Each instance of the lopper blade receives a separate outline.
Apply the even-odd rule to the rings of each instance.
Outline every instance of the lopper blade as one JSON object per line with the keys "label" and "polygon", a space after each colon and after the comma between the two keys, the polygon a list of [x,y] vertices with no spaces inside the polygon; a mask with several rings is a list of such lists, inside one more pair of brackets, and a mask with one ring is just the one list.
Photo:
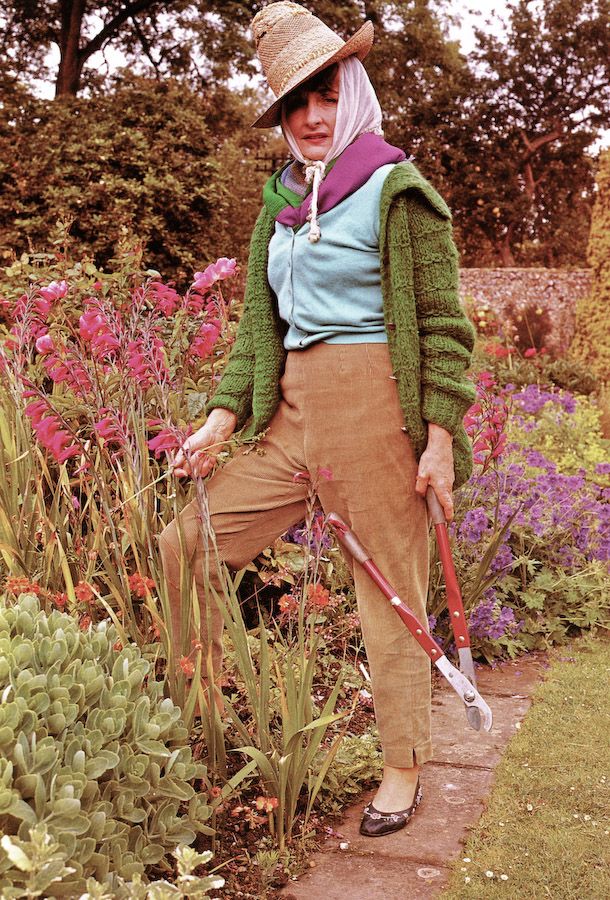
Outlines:
{"label": "lopper blade", "polygon": [[465,675],[461,672],[443,655],[440,659],[436,660],[435,664],[461,699],[466,707],[467,718],[470,725],[476,730],[482,729],[488,732],[492,729],[493,720],[492,712],[488,705]]}
{"label": "lopper blade", "polygon": [[[460,672],[468,678],[475,690],[477,685],[473,661],[471,651],[469,647],[458,648],[459,666]],[[480,712],[478,707],[466,706],[466,715],[470,726],[477,731],[481,729],[482,721]]]}

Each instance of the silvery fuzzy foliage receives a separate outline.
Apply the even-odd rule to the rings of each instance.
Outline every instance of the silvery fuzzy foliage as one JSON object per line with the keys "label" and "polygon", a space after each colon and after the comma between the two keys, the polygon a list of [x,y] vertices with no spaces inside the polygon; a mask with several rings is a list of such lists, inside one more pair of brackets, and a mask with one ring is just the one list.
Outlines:
{"label": "silvery fuzzy foliage", "polygon": [[[195,792],[192,781],[205,777],[205,767],[193,761],[179,707],[163,697],[163,685],[150,677],[151,667],[134,644],[115,651],[118,635],[113,625],[103,622],[83,633],[74,618],[57,610],[46,615],[35,596],[22,594],[14,605],[0,597],[0,833],[29,842],[31,828],[41,823],[60,847],[63,864],[74,871],[50,886],[44,896],[78,897],[85,889],[89,876],[103,883],[110,873],[126,880],[145,873],[145,867],[158,864],[171,872],[168,856],[178,845],[189,845],[199,832],[212,833],[205,823],[212,813],[203,796]],[[11,885],[24,885],[24,874],[0,848],[0,897]]]}

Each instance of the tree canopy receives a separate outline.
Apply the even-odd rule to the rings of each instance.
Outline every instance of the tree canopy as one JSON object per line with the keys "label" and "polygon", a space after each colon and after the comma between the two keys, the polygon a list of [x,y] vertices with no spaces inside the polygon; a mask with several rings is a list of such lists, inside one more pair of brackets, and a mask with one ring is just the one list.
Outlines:
{"label": "tree canopy", "polygon": [[[387,139],[403,147],[446,197],[453,211],[463,263],[577,264],[584,261],[596,170],[594,147],[601,130],[610,127],[610,0],[509,0],[505,29],[476,28],[476,47],[467,57],[449,34],[452,5],[446,0],[306,0],[302,3],[344,37],[351,35],[366,16],[375,24],[376,40],[366,64],[384,110]],[[265,2],[248,0],[65,0],[0,0],[0,60],[5,84],[15,80],[27,85],[37,78],[55,83],[57,99],[104,94],[120,85],[120,77],[96,64],[98,51],[120,51],[131,74],[160,82],[170,78],[205,98],[209,140],[219,151],[229,137],[239,146],[252,149],[270,139],[268,135],[247,134],[245,114],[236,114],[238,105],[248,104],[260,81],[248,29],[252,16]],[[52,71],[49,50],[59,48],[59,65]]]}

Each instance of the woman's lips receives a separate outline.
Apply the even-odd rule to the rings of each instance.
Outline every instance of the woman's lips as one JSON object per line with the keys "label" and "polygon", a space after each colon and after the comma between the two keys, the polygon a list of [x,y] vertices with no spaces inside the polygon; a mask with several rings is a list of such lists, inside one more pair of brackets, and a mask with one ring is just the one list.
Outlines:
{"label": "woman's lips", "polygon": [[303,139],[308,141],[315,142],[319,142],[327,139],[328,135],[324,134],[309,134],[305,135]]}

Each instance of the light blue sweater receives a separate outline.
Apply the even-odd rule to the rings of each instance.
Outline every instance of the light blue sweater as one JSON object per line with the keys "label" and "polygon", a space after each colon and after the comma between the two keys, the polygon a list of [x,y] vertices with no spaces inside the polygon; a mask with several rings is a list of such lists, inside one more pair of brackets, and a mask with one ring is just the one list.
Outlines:
{"label": "light blue sweater", "polygon": [[332,343],[387,342],[387,334],[384,326],[379,251],[380,202],[383,185],[394,164],[379,167],[364,185],[332,209],[318,216],[322,237],[318,243],[313,244],[308,241],[309,223],[295,230],[290,226],[275,222],[275,231],[269,246],[268,281],[278,299],[279,314],[289,325],[284,341],[286,350],[301,349],[319,340]]}

